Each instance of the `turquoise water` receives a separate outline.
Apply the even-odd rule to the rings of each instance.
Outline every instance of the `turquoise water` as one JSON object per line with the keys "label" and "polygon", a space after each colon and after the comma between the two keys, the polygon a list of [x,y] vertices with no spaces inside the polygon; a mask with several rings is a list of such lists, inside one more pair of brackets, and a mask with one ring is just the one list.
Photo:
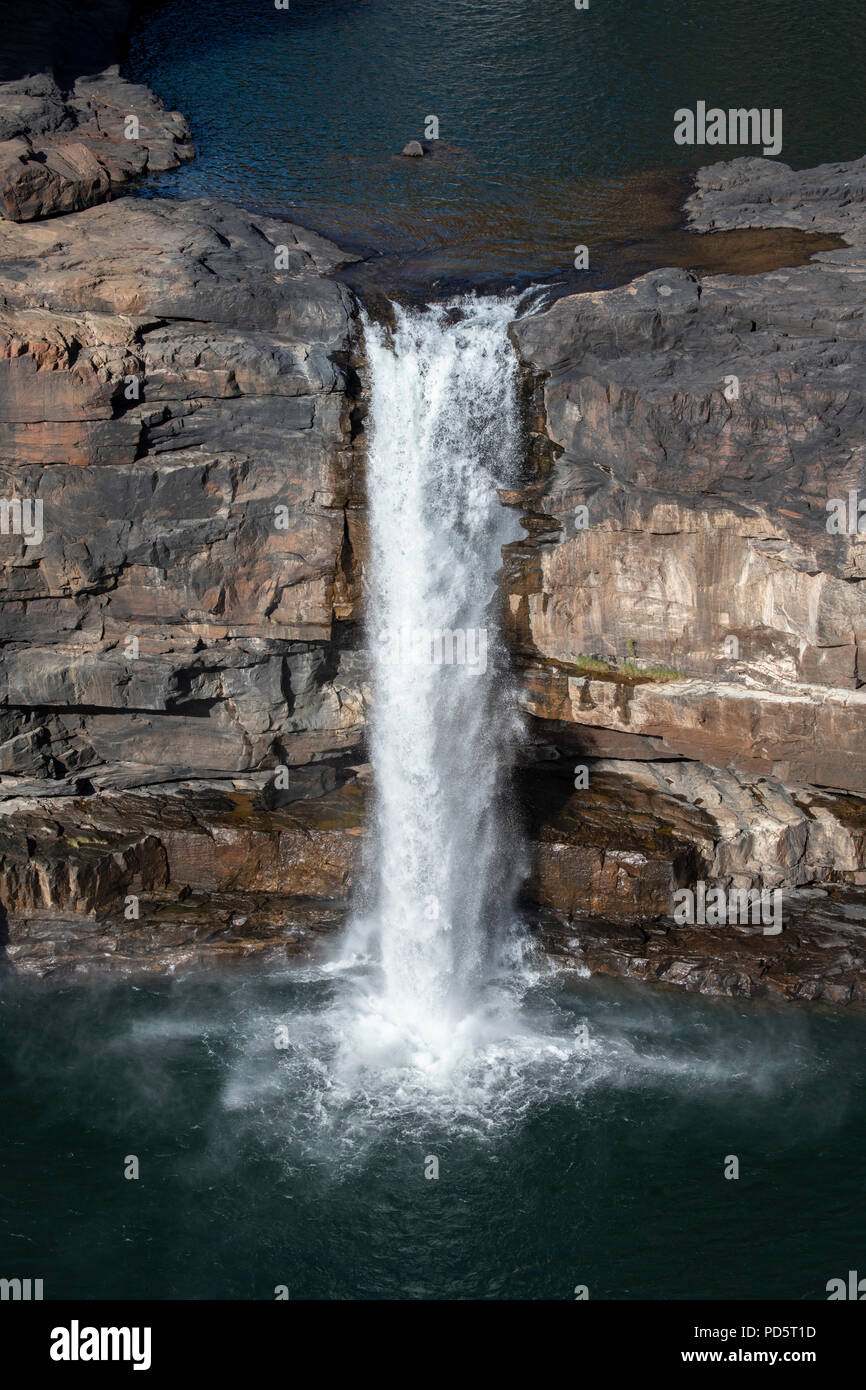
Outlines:
{"label": "turquoise water", "polygon": [[[753,150],[682,147],[673,142],[673,111],[704,99],[711,105],[783,108],[783,159],[798,166],[859,157],[866,152],[865,28],[858,0],[842,0],[829,10],[808,0],[617,0],[594,0],[583,12],[562,0],[293,0],[286,12],[263,0],[173,0],[150,16],[134,37],[128,70],[189,117],[200,154],[192,165],[151,182],[153,190],[181,197],[218,195],[315,225],[348,246],[426,258],[431,279],[442,273],[542,274],[571,266],[575,244],[587,244],[602,257],[608,241],[641,238],[670,216],[671,190],[652,178]],[[398,157],[406,140],[423,137],[428,115],[439,117],[439,154],[422,162]]]}
{"label": "turquoise water", "polygon": [[[4,1129],[0,1186],[0,1251],[5,1274],[45,1278],[46,1297],[271,1298],[282,1283],[293,1298],[570,1299],[577,1284],[588,1284],[591,1298],[826,1298],[826,1281],[862,1264],[864,1236],[866,1020],[851,1013],[717,1001],[599,981],[538,979],[523,986],[520,1014],[538,1043],[533,1054],[513,1046],[445,1089],[367,1073],[336,1085],[332,1026],[346,982],[323,971],[300,971],[93,989],[5,988],[0,1009],[0,1100]],[[273,1048],[274,1025],[287,1023],[292,1045],[283,1052]],[[722,1177],[727,1155],[740,1157],[739,1180]],[[585,1025],[588,1045],[576,1054],[568,1040]],[[139,1158],[139,1180],[122,1176],[129,1155]],[[427,1156],[439,1159],[439,1179],[424,1178]]]}

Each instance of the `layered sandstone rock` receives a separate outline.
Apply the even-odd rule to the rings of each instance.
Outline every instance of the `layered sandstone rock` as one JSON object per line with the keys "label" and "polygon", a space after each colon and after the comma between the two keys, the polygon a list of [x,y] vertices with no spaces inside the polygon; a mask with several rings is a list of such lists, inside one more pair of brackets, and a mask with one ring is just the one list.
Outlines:
{"label": "layered sandstone rock", "polygon": [[866,906],[862,894],[840,889],[811,888],[785,895],[783,932],[767,936],[760,925],[727,925],[721,928],[678,926],[665,917],[634,919],[596,917],[565,922],[561,914],[544,914],[539,923],[539,940],[550,957],[567,967],[685,989],[709,995],[818,1001],[833,1005],[866,1004]]}
{"label": "layered sandstone rock", "polygon": [[[796,173],[772,161],[747,159],[701,171],[687,209],[694,230],[784,226],[841,234],[849,244],[799,268],[751,276],[696,276],[683,269],[655,271],[620,289],[566,298],[512,328],[534,403],[532,450],[539,474],[521,495],[505,499],[524,508],[528,539],[510,548],[505,577],[510,638],[523,674],[523,700],[540,751],[532,776],[530,821],[540,845],[530,896],[565,920],[595,912],[647,919],[669,912],[673,891],[697,878],[737,887],[861,883],[866,879],[866,548],[866,535],[829,526],[835,499],[866,498],[866,341],[862,308],[866,279],[866,161]],[[737,951],[718,935],[702,939],[708,962]],[[573,787],[571,765],[587,768],[588,786]],[[700,987],[717,988],[711,969]]]}
{"label": "layered sandstone rock", "polygon": [[96,969],[117,974],[180,969],[234,957],[281,956],[312,945],[315,934],[340,924],[359,867],[368,769],[318,764],[293,769],[285,789],[275,791],[271,772],[101,790],[87,796],[20,796],[0,809],[0,857],[7,914],[6,958],[19,972],[58,976]]}
{"label": "layered sandstone rock", "polygon": [[[346,782],[364,725],[365,680],[353,618],[357,598],[354,451],[356,389],[350,364],[355,308],[348,292],[327,276],[344,255],[317,235],[218,204],[123,200],[48,222],[0,225],[0,494],[42,503],[41,536],[16,534],[13,511],[0,538],[2,665],[0,672],[0,837],[5,903],[13,918],[22,912],[111,913],[134,890],[237,892],[345,899],[354,837],[310,825],[307,804]],[[251,786],[260,800],[255,823],[230,802]],[[303,810],[281,825],[275,806],[297,802]],[[327,782],[307,767],[329,762]]]}
{"label": "layered sandstone rock", "polygon": [[[852,690],[863,684],[864,609],[858,581],[866,577],[864,535],[830,534],[826,503],[864,486],[863,398],[866,367],[862,304],[866,279],[866,160],[853,165],[780,178],[784,190],[800,179],[799,218],[817,229],[843,230],[851,248],[821,254],[808,266],[756,276],[698,278],[684,270],[656,271],[618,290],[571,297],[513,327],[521,358],[543,382],[544,427],[555,458],[532,512],[541,537],[524,558],[512,603],[513,632],[525,651],[571,665],[579,654],[624,658],[633,642],[638,657],[695,675]],[[702,172],[689,207],[695,227],[715,226],[712,179],[724,181],[727,222],[737,220],[729,198],[770,161],[735,161],[728,176]],[[742,193],[741,217],[751,220],[747,193]],[[770,200],[761,225],[772,223],[774,205]]]}

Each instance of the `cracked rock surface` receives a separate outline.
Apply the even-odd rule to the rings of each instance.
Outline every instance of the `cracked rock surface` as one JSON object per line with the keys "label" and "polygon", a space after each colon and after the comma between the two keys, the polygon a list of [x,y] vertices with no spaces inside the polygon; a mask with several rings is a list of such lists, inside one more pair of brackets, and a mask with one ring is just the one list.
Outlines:
{"label": "cracked rock surface", "polygon": [[[509,629],[535,743],[523,794],[538,845],[529,899],[567,925],[594,913],[638,923],[664,921],[655,941],[669,979],[670,907],[674,890],[699,879],[729,888],[780,887],[791,893],[815,885],[863,886],[866,789],[866,533],[830,522],[852,495],[866,503],[866,160],[796,172],[774,161],[748,158],[700,170],[685,210],[694,233],[749,227],[787,227],[842,235],[847,244],[796,268],[749,276],[698,276],[684,269],[657,270],[615,290],[567,297],[511,329],[525,371],[535,478],[506,501],[523,509],[527,540],[510,546],[505,577]],[[712,992],[760,991],[737,933],[690,930],[704,963],[679,981]],[[803,992],[819,995],[832,953],[792,949],[787,926],[780,939],[789,972],[803,971]],[[832,911],[822,908],[809,927],[818,942],[838,931]],[[601,968],[641,973],[612,943]],[[604,929],[597,922],[591,933],[598,962],[604,954]],[[863,969],[855,931],[852,940],[848,972]],[[575,789],[573,768],[585,767],[589,784]]]}
{"label": "cracked rock surface", "polygon": [[0,216],[18,223],[80,210],[113,198],[135,177],[173,169],[192,159],[195,152],[187,122],[179,112],[169,112],[148,88],[124,80],[115,65],[98,74],[77,78],[70,90],[63,92],[49,72],[0,83]]}

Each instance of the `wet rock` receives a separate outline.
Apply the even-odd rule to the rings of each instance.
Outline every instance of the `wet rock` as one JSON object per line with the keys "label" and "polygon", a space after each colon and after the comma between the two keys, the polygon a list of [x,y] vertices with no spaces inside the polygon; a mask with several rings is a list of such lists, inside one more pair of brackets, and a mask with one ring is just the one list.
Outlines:
{"label": "wet rock", "polygon": [[402,156],[414,158],[420,158],[424,156],[425,150],[421,142],[417,140],[411,140],[405,145],[401,151]]}
{"label": "wet rock", "polygon": [[[19,977],[35,977],[58,987],[108,976],[113,980],[195,973],[222,968],[271,967],[295,956],[316,954],[345,920],[342,905],[244,894],[190,894],[182,901],[162,895],[143,899],[141,920],[129,921],[121,914],[84,915],[40,910],[9,917],[10,938],[4,964]],[[236,908],[242,904],[245,909],[241,925]]]}
{"label": "wet rock", "polygon": [[0,895],[8,916],[6,960],[14,969],[41,975],[74,967],[77,974],[104,956],[112,967],[131,973],[200,963],[215,952],[226,958],[300,948],[299,922],[336,924],[343,916],[360,861],[365,807],[366,770],[359,768],[325,776],[305,768],[296,773],[289,797],[277,811],[267,803],[268,772],[230,780],[216,776],[207,781],[154,782],[64,798],[19,797],[0,808]]}
{"label": "wet rock", "polygon": [[539,945],[559,963],[586,971],[682,988],[708,995],[748,998],[770,997],[845,1005],[866,1003],[866,896],[849,888],[785,893],[782,932],[766,936],[760,926],[729,925],[717,928],[676,925],[669,917],[636,923],[613,918],[570,921],[551,913],[538,915],[535,925]]}

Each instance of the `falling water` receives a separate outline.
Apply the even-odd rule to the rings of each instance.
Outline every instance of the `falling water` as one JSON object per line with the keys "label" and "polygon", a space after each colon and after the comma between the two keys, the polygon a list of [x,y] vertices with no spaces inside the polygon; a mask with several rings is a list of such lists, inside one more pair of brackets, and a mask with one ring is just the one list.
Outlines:
{"label": "falling water", "polygon": [[513,299],[464,298],[421,311],[396,309],[392,328],[364,321],[370,392],[367,488],[370,531],[366,628],[372,678],[370,749],[375,787],[365,873],[346,936],[333,959],[291,972],[291,989],[299,991],[287,1021],[289,1042],[273,1067],[272,1021],[265,1013],[246,1022],[252,1043],[241,1048],[223,1097],[227,1111],[247,1113],[254,1127],[266,1113],[293,1154],[351,1166],[388,1131],[426,1141],[434,1122],[443,1132],[488,1135],[513,1125],[552,1095],[579,1095],[591,1081],[627,1065],[622,1055],[607,1054],[572,1014],[547,997],[543,965],[534,965],[515,909],[516,891],[525,867],[509,781],[522,730],[499,623],[501,547],[521,534],[517,513],[501,504],[497,490],[517,485],[521,466],[516,362],[507,331],[520,306]]}
{"label": "falling water", "polygon": [[441,1045],[466,1018],[498,964],[509,933],[519,860],[510,831],[506,791],[517,728],[497,622],[495,580],[504,543],[519,533],[513,516],[500,503],[496,489],[515,484],[519,441],[515,358],[506,330],[516,311],[512,301],[483,298],[461,300],[418,313],[397,309],[394,330],[365,323],[371,382],[371,436],[367,469],[371,539],[368,641],[375,687],[370,746],[376,789],[374,848],[366,901],[355,930],[381,962],[381,1014],[400,1030],[409,1030],[432,1046]]}

